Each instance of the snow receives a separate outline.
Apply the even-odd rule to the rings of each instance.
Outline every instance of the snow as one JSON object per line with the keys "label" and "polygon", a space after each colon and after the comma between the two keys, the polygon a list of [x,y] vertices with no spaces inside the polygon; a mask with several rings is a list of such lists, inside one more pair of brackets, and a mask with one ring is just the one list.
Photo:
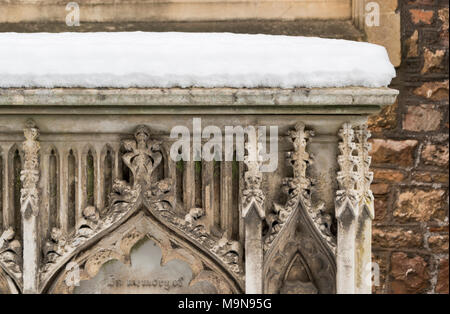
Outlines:
{"label": "snow", "polygon": [[342,40],[287,36],[234,34],[228,33],[178,33],[121,32],[117,33],[20,33],[0,33],[0,88],[19,87],[113,87],[117,88],[140,87],[279,87],[283,88],[306,87],[343,87],[348,86],[381,87],[387,86],[395,75],[395,70],[384,47],[367,43]]}

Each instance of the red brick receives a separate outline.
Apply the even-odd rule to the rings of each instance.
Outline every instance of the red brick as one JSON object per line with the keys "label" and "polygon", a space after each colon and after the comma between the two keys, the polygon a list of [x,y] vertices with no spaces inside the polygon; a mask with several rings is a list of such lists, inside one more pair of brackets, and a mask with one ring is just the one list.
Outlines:
{"label": "red brick", "polygon": [[373,239],[372,243],[374,248],[389,248],[393,249],[406,248],[423,248],[423,239],[422,235],[410,229],[406,229],[398,227],[374,227],[372,233]]}
{"label": "red brick", "polygon": [[422,172],[414,172],[412,176],[412,180],[417,182],[430,183],[444,183],[444,184],[448,183],[449,179],[449,177],[447,173],[442,173]]}
{"label": "red brick", "polygon": [[375,164],[383,164],[396,165],[405,167],[409,167],[413,165],[414,161],[414,153],[418,144],[417,140],[406,140],[400,141],[392,140],[376,139],[371,140],[372,144],[371,157],[372,155],[372,162]]}
{"label": "red brick", "polygon": [[430,10],[416,9],[410,9],[411,18],[414,24],[422,23],[427,24],[431,24],[433,19],[434,13],[435,12]]}
{"label": "red brick", "polygon": [[382,196],[376,196],[374,200],[374,204],[375,214],[374,221],[376,222],[380,222],[386,219],[388,209],[387,206],[387,198]]}
{"label": "red brick", "polygon": [[385,183],[376,183],[378,184],[373,184],[371,185],[371,189],[374,195],[380,195],[387,194],[390,190],[390,185]]}
{"label": "red brick", "polygon": [[421,131],[434,131],[439,129],[442,118],[442,113],[440,110],[436,109],[434,105],[422,105],[418,106],[409,106],[403,120],[403,129],[410,131],[420,132]]}
{"label": "red brick", "polygon": [[405,179],[405,175],[400,171],[387,169],[372,169],[374,176],[373,178],[374,182],[400,182],[404,180]]}
{"label": "red brick", "polygon": [[393,279],[391,283],[391,292],[397,294],[406,294],[423,293],[430,285],[429,281],[430,277],[427,263],[421,256],[416,256],[409,258],[404,252],[397,252],[392,254],[391,261],[391,275]]}
{"label": "red brick", "polygon": [[441,189],[426,190],[418,189],[414,189],[410,190],[406,190],[399,194],[393,214],[399,221],[406,222],[428,222],[434,220],[440,222],[444,221],[446,214],[445,207],[446,209],[446,195],[445,190]]}
{"label": "red brick", "polygon": [[428,228],[429,232],[435,233],[436,232],[444,232],[448,233],[449,231],[449,226],[447,225],[445,226],[431,226]]}
{"label": "red brick", "polygon": [[450,260],[446,259],[440,261],[439,270],[436,287],[436,292],[442,294],[449,294],[449,261]]}
{"label": "red brick", "polygon": [[421,153],[421,158],[425,165],[435,166],[448,169],[449,159],[449,145],[443,145],[427,144],[423,149]]}
{"label": "red brick", "polygon": [[429,82],[425,83],[421,86],[420,87],[415,89],[413,93],[418,96],[435,101],[439,101],[446,100],[449,98],[449,80],[445,80],[447,81],[435,82]]}
{"label": "red brick", "polygon": [[429,247],[433,252],[438,254],[441,253],[448,253],[449,251],[449,238],[447,234],[442,234],[444,235],[433,235],[428,238],[428,243]]}
{"label": "red brick", "polygon": [[409,4],[418,5],[430,5],[434,4],[434,0],[411,0],[407,3]]}
{"label": "red brick", "polygon": [[368,127],[371,132],[378,133],[384,130],[388,130],[396,128],[397,123],[397,113],[398,103],[397,100],[394,104],[383,107],[380,113],[370,116],[368,120]]}
{"label": "red brick", "polygon": [[434,69],[439,69],[443,68],[443,64],[445,60],[445,51],[443,50],[439,50],[439,49],[435,51],[434,52],[427,48],[425,48],[424,51],[424,64],[420,74],[424,74],[429,72]]}

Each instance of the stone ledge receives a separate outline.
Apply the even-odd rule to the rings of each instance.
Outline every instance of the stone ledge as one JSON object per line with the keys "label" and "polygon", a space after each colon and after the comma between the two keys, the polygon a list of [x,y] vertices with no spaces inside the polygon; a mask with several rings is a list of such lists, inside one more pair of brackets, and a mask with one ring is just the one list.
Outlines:
{"label": "stone ledge", "polygon": [[292,89],[270,88],[243,89],[229,88],[153,88],[101,89],[65,88],[45,89],[0,89],[0,114],[28,114],[32,113],[53,114],[62,114],[66,111],[76,109],[77,114],[196,114],[200,113],[207,114],[360,114],[365,115],[375,113],[383,106],[394,102],[398,94],[397,90],[386,88],[368,88],[350,87],[348,88],[300,88]]}
{"label": "stone ledge", "polygon": [[[351,0],[318,0],[314,1],[302,0],[235,0],[231,1],[213,0],[141,0],[127,1],[99,0],[97,1],[84,1],[79,3],[81,23],[86,22],[112,22],[135,21],[189,21],[212,20],[247,19],[277,19],[290,20],[304,18],[331,19],[351,19]],[[64,23],[66,14],[69,12],[65,10],[68,1],[26,0],[16,0],[12,2],[2,0],[0,4],[0,11],[5,13],[0,15],[0,23],[8,22],[13,23],[44,21],[60,21]]]}
{"label": "stone ledge", "polygon": [[341,39],[360,41],[364,41],[364,34],[354,26],[350,20],[297,20],[293,21],[252,19],[253,20],[238,20],[234,19],[225,21],[206,21],[178,22],[174,21],[144,22],[126,21],[128,22],[83,22],[77,27],[69,27],[63,22],[54,22],[0,23],[0,32],[16,32],[20,33],[37,32],[126,32],[140,31],[153,32],[223,32],[253,34],[262,34],[317,37]]}

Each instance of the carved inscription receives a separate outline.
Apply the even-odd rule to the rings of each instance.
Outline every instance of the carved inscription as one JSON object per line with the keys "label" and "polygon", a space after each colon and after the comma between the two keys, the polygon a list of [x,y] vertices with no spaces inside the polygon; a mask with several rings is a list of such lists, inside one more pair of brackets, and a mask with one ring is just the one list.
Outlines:
{"label": "carved inscription", "polygon": [[100,269],[96,276],[88,280],[82,281],[79,286],[74,289],[75,293],[168,293],[217,293],[216,288],[212,286],[209,282],[201,281],[190,285],[193,278],[193,271],[187,263],[178,259],[172,260],[161,266],[162,252],[158,245],[153,240],[145,239],[136,244],[132,250],[130,256],[130,264],[126,265],[117,260],[113,260],[103,265]]}

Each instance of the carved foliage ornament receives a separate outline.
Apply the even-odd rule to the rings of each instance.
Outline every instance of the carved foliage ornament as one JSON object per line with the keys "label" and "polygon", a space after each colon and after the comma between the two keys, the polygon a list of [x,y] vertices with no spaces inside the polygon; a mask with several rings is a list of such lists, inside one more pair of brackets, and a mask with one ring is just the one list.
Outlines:
{"label": "carved foliage ornament", "polygon": [[288,200],[284,206],[274,203],[273,213],[269,217],[268,221],[271,228],[265,239],[265,251],[269,251],[280,236],[285,228],[286,224],[291,221],[300,204],[307,215],[306,215],[311,222],[320,238],[333,253],[335,253],[336,241],[330,231],[331,221],[331,216],[324,212],[324,205],[321,201],[317,206],[312,206],[311,195],[312,179],[307,176],[307,167],[313,163],[313,157],[306,150],[309,139],[314,136],[314,132],[310,130],[305,130],[305,125],[302,123],[297,123],[294,130],[289,131],[288,135],[293,143],[294,151],[287,153],[287,160],[289,164],[293,169],[293,177],[284,179],[283,183],[284,189],[288,195]]}
{"label": "carved foliage ornament", "polygon": [[355,127],[346,122],[338,133],[341,138],[339,145],[340,154],[338,157],[338,162],[340,169],[337,174],[338,188],[336,195],[336,218],[341,219],[344,214],[348,213],[351,217],[355,217],[359,215],[361,211],[365,210],[370,218],[373,219],[374,213],[373,202],[374,198],[370,189],[370,185],[373,179],[373,174],[370,170],[371,157],[369,156],[370,146],[368,142],[370,135],[366,125],[362,125]]}
{"label": "carved foliage ornament", "polygon": [[359,180],[359,173],[355,170],[358,164],[360,159],[356,153],[356,145],[354,141],[354,131],[351,124],[347,123],[339,130],[338,136],[342,139],[338,146],[340,153],[338,157],[338,163],[340,170],[337,174],[338,189],[336,193],[335,207],[336,219],[342,219],[344,214],[348,214],[352,217],[356,217],[358,213],[358,193],[356,186]]}
{"label": "carved foliage ornament", "polygon": [[242,204],[243,202],[242,217],[247,217],[252,207],[254,207],[260,219],[264,219],[265,217],[264,203],[265,197],[264,193],[261,188],[262,179],[262,175],[260,168],[262,165],[262,157],[261,155],[263,142],[261,142],[264,137],[262,133],[258,131],[258,138],[250,134],[249,133],[249,138],[245,145],[247,153],[244,158],[244,162],[247,168],[244,174],[245,188],[242,192]]}
{"label": "carved foliage ornament", "polygon": [[323,202],[313,206],[311,198],[313,181],[308,175],[308,168],[313,162],[313,156],[307,152],[307,146],[310,138],[314,135],[312,131],[306,129],[304,123],[299,123],[288,134],[295,149],[287,154],[287,161],[293,169],[293,178],[284,178],[284,189],[288,196],[285,206],[274,203],[273,212],[268,216],[269,230],[264,241],[264,261],[265,293],[335,293],[334,287],[336,268],[335,258],[336,240],[330,231],[331,221],[330,215],[326,213]]}
{"label": "carved foliage ornament", "polygon": [[359,179],[357,187],[360,194],[360,211],[365,211],[370,219],[374,219],[374,197],[372,192],[370,188],[373,178],[373,172],[370,171],[371,157],[369,156],[369,152],[371,148],[371,144],[367,142],[371,135],[367,128],[367,125],[361,125],[355,130],[357,142],[357,148],[359,159],[358,167]]}
{"label": "carved foliage ornament", "polygon": [[39,156],[40,144],[37,140],[40,132],[32,120],[28,120],[24,132],[25,140],[23,143],[24,159],[24,163],[20,178],[22,182],[21,197],[20,196],[21,212],[25,219],[31,214],[32,215],[37,216],[39,211],[39,193],[38,189],[39,173]]}
{"label": "carved foliage ornament", "polygon": [[7,228],[0,236],[0,267],[4,269],[6,273],[16,280],[20,285],[22,278],[22,271],[21,267],[22,261],[22,248],[20,242],[13,237],[15,237],[15,233],[12,227]]}
{"label": "carved foliage ornament", "polygon": [[[22,187],[20,193],[20,203],[21,213],[24,220],[28,220],[31,216],[38,217],[39,209],[39,191],[38,187],[39,177],[39,156],[40,144],[38,141],[39,131],[33,120],[27,120],[24,130],[25,140],[22,145],[24,154],[24,161],[22,169],[20,173],[20,179],[22,183]],[[12,227],[7,228],[9,229],[4,230],[0,237],[0,265],[5,271],[9,275],[13,278],[18,286],[22,287],[23,282],[22,266],[22,246],[20,242],[14,239],[15,233]]]}

